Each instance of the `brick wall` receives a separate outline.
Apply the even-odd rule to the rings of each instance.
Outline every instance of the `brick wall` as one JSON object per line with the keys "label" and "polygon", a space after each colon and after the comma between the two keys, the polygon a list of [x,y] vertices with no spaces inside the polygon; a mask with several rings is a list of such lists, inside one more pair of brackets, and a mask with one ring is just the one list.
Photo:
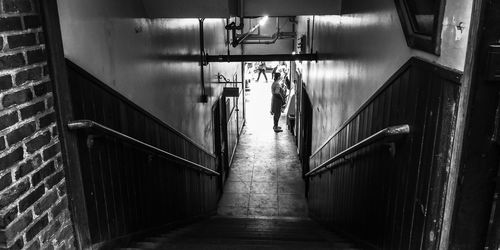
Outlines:
{"label": "brick wall", "polygon": [[57,129],[55,121],[55,114],[50,79],[47,66],[43,34],[35,0],[0,0],[0,249],[48,249],[73,248],[74,242],[73,230],[67,205],[67,197]]}

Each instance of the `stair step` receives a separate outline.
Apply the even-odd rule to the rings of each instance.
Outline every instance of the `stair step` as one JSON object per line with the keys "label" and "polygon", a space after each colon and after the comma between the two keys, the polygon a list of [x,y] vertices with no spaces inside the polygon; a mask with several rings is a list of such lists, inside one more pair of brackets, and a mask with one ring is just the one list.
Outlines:
{"label": "stair step", "polygon": [[144,239],[132,246],[136,248],[147,249],[177,249],[181,250],[200,249],[204,249],[208,250],[217,249],[223,250],[228,249],[243,249],[241,250],[254,249],[263,250],[270,249],[344,249],[363,249],[359,245],[323,228],[314,221],[307,219],[248,218],[240,218],[217,216],[198,223],[193,224],[166,232],[162,232]]}

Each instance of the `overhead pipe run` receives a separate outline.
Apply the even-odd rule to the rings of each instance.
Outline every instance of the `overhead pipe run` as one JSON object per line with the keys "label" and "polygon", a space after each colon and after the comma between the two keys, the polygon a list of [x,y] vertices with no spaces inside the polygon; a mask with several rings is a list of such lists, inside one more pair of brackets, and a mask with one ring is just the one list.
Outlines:
{"label": "overhead pipe run", "polygon": [[233,33],[233,39],[232,46],[235,47],[236,47],[244,41],[256,30],[267,22],[268,18],[268,16],[264,16],[263,19],[260,20],[258,24],[257,24],[253,27],[246,33],[243,34],[235,39],[236,36],[234,34],[236,33]]}
{"label": "overhead pipe run", "polygon": [[219,55],[215,56],[211,55],[205,55],[205,63],[214,62],[236,62],[259,61],[297,61],[295,60],[302,61],[318,61],[318,53],[304,54],[267,54],[257,55],[259,54],[251,55]]}
{"label": "overhead pipe run", "polygon": [[296,37],[296,34],[293,32],[277,32],[271,36],[267,36],[253,35],[248,37],[242,44],[274,44],[279,39],[291,39]]}

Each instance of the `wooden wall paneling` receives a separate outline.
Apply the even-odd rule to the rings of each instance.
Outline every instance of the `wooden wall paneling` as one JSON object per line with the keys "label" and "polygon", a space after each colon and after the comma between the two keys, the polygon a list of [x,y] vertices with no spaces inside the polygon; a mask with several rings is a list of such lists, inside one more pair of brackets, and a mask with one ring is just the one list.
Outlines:
{"label": "wooden wall paneling", "polygon": [[[421,157],[417,156],[409,161],[399,174],[399,178],[403,187],[401,192],[399,194],[398,200],[400,204],[398,208],[400,213],[397,217],[399,226],[398,231],[400,231],[399,237],[395,238],[399,242],[397,247],[408,248],[407,245],[410,239],[412,227],[415,205],[414,191],[415,187],[415,181],[412,177],[418,172],[419,164]],[[401,86],[399,99],[395,118],[396,122],[412,122],[407,116],[406,112],[407,108],[402,109],[407,102],[408,98],[411,98],[414,93],[410,88],[414,86],[419,88],[417,89],[425,88],[428,84],[426,80],[421,78],[420,74],[415,73],[415,67],[413,64],[401,77],[400,84]],[[427,113],[426,106],[426,100],[419,97],[415,101],[420,104],[424,104],[424,109],[419,110],[418,112],[424,115]],[[415,145],[419,148],[417,152],[420,152],[422,144],[418,143]],[[416,123],[410,123],[415,127],[422,126]],[[412,133],[418,138],[422,137],[413,131]],[[410,85],[410,79],[414,80]],[[412,78],[417,76],[417,80]],[[425,120],[423,118],[417,122]],[[424,93],[429,94],[425,90]]]}
{"label": "wooden wall paneling", "polygon": [[[105,232],[106,232],[105,237],[113,237],[113,230],[115,222],[114,215],[113,198],[112,187],[109,186],[111,179],[110,170],[108,165],[106,161],[107,152],[107,148],[106,141],[109,139],[105,136],[100,136],[96,138],[95,155],[99,164],[98,172],[101,179],[101,184],[99,185],[102,189],[102,205],[106,214],[106,219],[101,222]],[[95,118],[99,121],[104,123],[106,120],[103,110],[105,100],[98,91],[92,91],[92,96],[97,97],[93,103],[93,108],[92,112]]]}
{"label": "wooden wall paneling", "polygon": [[[114,204],[116,212],[116,216],[115,219],[117,220],[116,227],[116,235],[120,235],[125,232],[124,230],[125,226],[124,219],[125,221],[124,207],[123,186],[122,182],[123,170],[120,164],[118,164],[119,160],[119,156],[118,151],[120,143],[114,138],[109,138],[109,142],[110,144],[108,149],[110,150],[108,154],[108,165],[111,170],[111,174],[113,178],[113,184],[112,189],[115,194],[115,202]],[[119,124],[120,118],[119,119],[120,111],[120,106],[118,102],[114,101],[108,106],[109,110],[104,112],[112,116],[112,121],[106,121],[112,123],[113,122],[112,126],[121,129]]]}
{"label": "wooden wall paneling", "polygon": [[110,215],[108,225],[110,232],[111,237],[115,237],[119,235],[120,228],[119,225],[119,207],[118,202],[119,198],[118,195],[119,187],[115,184],[117,184],[117,178],[120,171],[116,168],[115,163],[113,157],[112,148],[113,142],[112,144],[113,138],[106,138],[103,149],[102,158],[105,174],[106,172],[107,185],[107,189],[108,194],[107,201],[107,209]]}
{"label": "wooden wall paneling", "polygon": [[[410,124],[412,129],[411,134],[397,143],[397,149],[395,157],[390,156],[387,146],[370,146],[351,155],[353,167],[350,161],[339,160],[335,168],[310,178],[309,200],[311,212],[317,218],[324,218],[354,235],[379,247],[401,249],[424,246],[427,234],[433,230],[437,233],[436,223],[427,218],[427,223],[419,213],[422,203],[424,207],[433,206],[429,213],[433,216],[440,212],[441,206],[436,190],[443,189],[445,171],[441,172],[444,164],[434,155],[443,156],[440,151],[451,146],[451,142],[447,144],[440,143],[443,139],[438,138],[444,131],[450,133],[451,129],[437,122],[445,113],[452,118],[456,111],[443,106],[453,106],[458,100],[458,88],[448,90],[446,83],[441,79],[448,74],[426,62],[413,58],[404,65],[342,128],[310,159],[311,167],[317,166],[335,154],[387,126]],[[325,194],[334,198],[325,202],[320,199]],[[439,145],[436,149],[428,145]],[[453,78],[454,85],[457,78]],[[424,228],[427,224],[432,226]]]}
{"label": "wooden wall paneling", "polygon": [[[397,250],[400,246],[400,242],[402,231],[402,226],[404,214],[404,209],[402,200],[405,198],[405,182],[403,178],[402,179],[403,174],[409,166],[410,162],[403,162],[405,163],[399,166],[402,166],[395,169],[396,171],[395,175],[396,181],[395,185],[396,185],[395,193],[393,195],[395,202],[394,217],[392,234],[393,238],[393,244],[392,248]],[[396,111],[400,105],[401,99],[406,97],[401,94],[401,84],[398,84],[403,80],[405,74],[408,74],[408,70],[401,73],[401,77],[395,80],[391,86],[394,88],[393,95],[393,101],[389,112],[391,113],[391,119],[390,124],[398,124],[401,120],[401,119]],[[403,157],[405,148],[401,148],[397,147],[398,155]],[[412,127],[413,130],[413,124]]]}
{"label": "wooden wall paneling", "polygon": [[78,137],[78,144],[80,159],[82,179],[83,179],[84,190],[86,194],[91,194],[89,195],[85,195],[85,199],[87,207],[88,219],[88,229],[90,233],[90,239],[101,237],[101,233],[97,223],[100,219],[99,212],[97,206],[97,198],[94,194],[96,193],[92,162],[90,158],[90,149],[87,145],[87,136],[83,133],[80,132]]}
{"label": "wooden wall paneling", "polygon": [[[116,192],[118,190],[115,185],[115,181],[116,175],[120,170],[116,168],[112,158],[112,153],[110,152],[112,149],[112,138],[108,137],[103,137],[100,141],[103,145],[101,156],[100,162],[101,160],[103,167],[103,172],[105,177],[106,189],[106,208],[108,212],[109,216],[108,226],[110,233],[110,237],[117,237],[119,229],[118,226],[118,218],[117,214],[118,212]],[[102,118],[102,121],[112,127],[116,128],[116,117],[114,117],[114,108],[115,102],[111,99],[105,98],[107,97],[104,93],[102,97],[103,102],[103,106],[99,107],[99,111],[96,110]]]}
{"label": "wooden wall paneling", "polygon": [[[191,169],[187,170],[183,166],[133,145],[102,135],[96,135],[92,147],[87,147],[87,132],[77,132],[81,158],[82,169],[89,221],[89,229],[92,233],[91,242],[96,246],[102,246],[115,239],[190,216],[197,216],[208,211],[215,211],[218,194],[210,194],[206,192],[218,192],[218,189],[212,187],[216,182]],[[74,97],[75,114],[76,119],[91,119],[141,140],[211,168],[216,166],[212,155],[200,148],[190,140],[183,137],[176,131],[169,128],[139,108],[74,65],[69,63],[68,71],[71,79],[71,93]]]}
{"label": "wooden wall paneling", "polygon": [[429,232],[429,237],[423,234],[422,241],[422,247],[427,248],[437,248],[438,244],[437,239],[439,239],[441,228],[441,221],[443,217],[443,208],[442,197],[445,192],[445,186],[447,179],[447,161],[452,157],[449,149],[452,145],[453,131],[456,120],[457,109],[458,105],[454,100],[458,100],[459,90],[457,85],[443,78],[440,78],[441,85],[440,98],[440,102],[439,109],[435,112],[439,114],[439,123],[436,132],[435,150],[433,154],[432,164],[435,166],[430,174],[427,186],[427,211],[429,215],[425,219],[423,232]]}
{"label": "wooden wall paneling", "polygon": [[[108,227],[107,221],[109,220],[109,216],[106,205],[106,190],[104,186],[105,180],[102,162],[100,161],[100,157],[102,146],[100,142],[103,138],[95,137],[91,146],[90,155],[92,163],[91,165],[93,169],[93,178],[95,185],[95,193],[98,213],[100,214],[101,219],[97,222],[100,229],[101,235],[100,239],[110,237],[110,231]],[[101,99],[98,92],[97,94],[93,87],[87,88],[87,92],[90,92],[92,96],[96,96],[95,97],[92,103],[91,101],[84,110],[84,116],[88,116],[102,123],[102,117],[99,117],[96,111],[102,107],[101,103]]]}
{"label": "wooden wall paneling", "polygon": [[422,152],[421,160],[416,178],[414,200],[415,205],[414,206],[413,231],[411,232],[410,245],[412,247],[422,247],[424,224],[427,213],[427,184],[429,180],[431,171],[434,167],[432,159],[433,159],[435,150],[437,129],[439,124],[439,115],[438,111],[441,104],[440,98],[441,86],[440,84],[435,84],[430,79],[427,82],[429,97],[427,102],[428,106],[426,114],[424,139],[422,145],[426,145],[421,149],[423,153]]}
{"label": "wooden wall paneling", "polygon": [[[118,143],[116,139],[112,139],[110,147],[112,149],[109,158],[112,164],[110,164],[115,172],[114,184],[113,189],[116,192],[115,205],[117,212],[117,234],[120,235],[126,232],[126,224],[125,222],[126,218],[125,211],[124,207],[126,206],[126,198],[124,194],[124,184],[122,183],[125,178],[123,177],[124,175],[123,171],[122,166],[119,162],[120,162],[120,158],[118,154],[120,147],[120,143]],[[118,112],[114,114],[120,114]]]}

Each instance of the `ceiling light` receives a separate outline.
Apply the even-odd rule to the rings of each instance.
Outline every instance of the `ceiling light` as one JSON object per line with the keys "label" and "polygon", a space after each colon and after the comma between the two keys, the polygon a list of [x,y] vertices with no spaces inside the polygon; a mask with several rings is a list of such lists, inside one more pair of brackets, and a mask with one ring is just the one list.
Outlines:
{"label": "ceiling light", "polygon": [[260,24],[261,26],[265,24],[267,22],[268,18],[268,16],[264,16],[259,22],[259,26]]}

